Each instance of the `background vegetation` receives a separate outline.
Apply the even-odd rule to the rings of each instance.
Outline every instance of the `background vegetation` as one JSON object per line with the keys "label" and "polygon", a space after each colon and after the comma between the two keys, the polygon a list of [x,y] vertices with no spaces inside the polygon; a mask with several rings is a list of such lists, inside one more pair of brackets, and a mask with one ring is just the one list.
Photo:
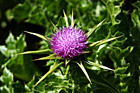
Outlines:
{"label": "background vegetation", "polygon": [[[140,0],[0,0],[0,93],[21,93],[25,92],[30,93],[34,92],[37,93],[102,93],[140,93]],[[91,86],[87,79],[79,67],[71,63],[70,71],[67,76],[63,74],[65,66],[62,66],[50,75],[36,87],[32,87],[39,79],[43,75],[49,70],[52,65],[56,60],[38,61],[33,61],[33,59],[49,55],[49,53],[42,54],[40,55],[36,54],[32,55],[17,55],[20,53],[30,50],[34,50],[45,49],[50,47],[47,42],[43,41],[37,37],[29,34],[25,34],[24,31],[28,31],[38,33],[49,37],[53,34],[54,29],[50,21],[51,19],[55,25],[56,23],[59,29],[63,24],[63,11],[64,9],[70,20],[70,17],[72,10],[73,10],[75,22],[77,26],[82,28],[86,32],[94,26],[106,18],[106,21],[94,32],[90,38],[89,43],[95,42],[102,39],[107,38],[123,35],[123,37],[107,43],[87,49],[90,51],[94,51],[80,57],[83,61],[83,63],[90,77],[93,84]],[[113,71],[106,70],[92,65],[87,64],[86,61],[90,61],[113,69]]]}

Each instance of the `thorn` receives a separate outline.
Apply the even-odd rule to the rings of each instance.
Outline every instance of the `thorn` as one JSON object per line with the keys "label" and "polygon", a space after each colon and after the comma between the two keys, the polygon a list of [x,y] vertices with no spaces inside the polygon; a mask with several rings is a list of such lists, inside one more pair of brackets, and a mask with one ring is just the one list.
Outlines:
{"label": "thorn", "polygon": [[50,20],[50,21],[54,27],[57,31],[58,33],[59,30],[54,23]]}
{"label": "thorn", "polygon": [[63,11],[66,24],[67,28],[68,26],[69,28],[68,19],[66,15],[64,9]]}

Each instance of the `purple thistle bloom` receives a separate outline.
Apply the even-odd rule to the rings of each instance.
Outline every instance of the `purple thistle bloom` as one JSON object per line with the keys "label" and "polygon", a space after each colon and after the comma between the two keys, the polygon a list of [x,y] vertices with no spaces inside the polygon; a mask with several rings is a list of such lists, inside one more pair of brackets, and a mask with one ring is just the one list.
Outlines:
{"label": "purple thistle bloom", "polygon": [[86,34],[80,29],[78,29],[75,27],[76,28],[70,27],[66,28],[64,27],[60,30],[62,31],[59,31],[55,34],[54,35],[52,38],[52,39],[51,43],[53,52],[62,57],[63,58],[69,59],[79,55],[83,52],[85,51],[82,49],[85,49],[87,46],[86,47],[87,41],[86,42],[87,38]]}

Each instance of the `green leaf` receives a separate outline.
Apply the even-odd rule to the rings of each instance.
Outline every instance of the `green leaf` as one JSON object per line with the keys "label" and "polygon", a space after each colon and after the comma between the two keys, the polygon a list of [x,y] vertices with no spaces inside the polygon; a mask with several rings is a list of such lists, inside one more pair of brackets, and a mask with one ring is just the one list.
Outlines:
{"label": "green leaf", "polygon": [[12,93],[20,93],[25,92],[25,90],[24,85],[19,81],[17,81],[13,83],[12,87],[14,88],[14,92]]}
{"label": "green leaf", "polygon": [[26,47],[25,36],[24,38],[23,34],[19,35],[15,40],[14,37],[11,32],[6,40],[6,45],[4,46],[0,46],[0,51],[5,57],[3,64],[1,66],[2,68],[7,67],[11,70],[10,71],[14,74],[14,78],[15,76],[16,78],[21,80],[28,81],[31,79],[34,74],[36,74],[37,75],[39,71],[39,69],[34,65],[36,64],[32,63],[32,59],[30,55],[17,55],[22,52],[23,52],[25,47]]}
{"label": "green leaf", "polygon": [[107,19],[105,19],[102,21],[97,25],[96,25],[90,30],[86,33],[87,37],[91,37],[90,36],[98,27],[102,26],[102,25],[105,21]]}
{"label": "green leaf", "polygon": [[19,37],[18,36],[16,41],[12,33],[9,33],[9,35],[5,42],[6,42],[6,46],[0,46],[0,50],[2,54],[6,56],[7,58],[12,57],[18,56],[17,55],[18,52],[23,52],[24,49],[26,45],[25,41],[25,37],[21,34]]}
{"label": "green leaf", "polygon": [[[15,19],[19,22],[27,18],[28,18],[29,14],[29,13],[32,8],[31,4],[29,0],[25,0],[25,2],[23,4],[19,3],[13,10],[14,15],[14,19]],[[22,12],[21,13],[21,11],[22,11]]]}
{"label": "green leaf", "polygon": [[121,37],[123,36],[119,36],[117,37],[112,38],[108,39],[104,39],[96,42],[93,42],[93,43],[89,45],[91,47],[97,45],[97,46],[108,42],[116,39]]}
{"label": "green leaf", "polygon": [[51,40],[49,38],[39,34],[31,32],[25,31],[23,32],[25,32],[36,36],[44,40],[49,41]]}
{"label": "green leaf", "polygon": [[121,21],[116,18],[121,12],[121,8],[119,7],[121,7],[123,3],[122,2],[124,1],[119,1],[119,2],[118,6],[116,3],[116,6],[114,1],[116,0],[111,0],[113,1],[109,0],[102,0],[105,5],[106,5],[108,14],[111,20],[112,24],[113,25],[121,23],[119,22]]}
{"label": "green leaf", "polygon": [[52,54],[48,56],[37,59],[34,60],[43,60],[56,59],[63,59],[61,57],[57,56],[55,56],[55,52],[54,54]]}
{"label": "green leaf", "polygon": [[17,36],[16,47],[18,50],[18,52],[23,52],[26,45],[25,38],[26,37],[22,34],[20,34],[18,38]]}
{"label": "green leaf", "polygon": [[136,26],[138,29],[140,33],[140,11],[139,13],[140,9],[140,6],[139,8],[140,4],[140,1],[138,1],[133,4],[133,5],[135,8],[132,13],[131,16],[131,18],[133,22],[134,26]]}
{"label": "green leaf", "polygon": [[48,77],[41,82],[40,83],[37,87],[36,85],[37,92],[45,92],[50,93],[48,92],[53,93],[62,93],[60,92],[65,93],[70,93],[75,91],[73,90],[77,88],[76,87],[73,80],[65,75],[64,76],[60,70],[56,70],[56,71],[47,76]]}
{"label": "green leaf", "polygon": [[7,85],[8,86],[12,81],[13,83],[13,74],[9,71],[11,70],[9,70],[5,67],[3,71],[3,74],[1,78],[0,76],[0,81],[1,81]]}
{"label": "green leaf", "polygon": [[9,46],[7,47],[11,49],[15,47],[14,45],[16,42],[16,41],[12,33],[10,32],[8,37],[5,42],[7,42],[5,43]]}
{"label": "green leaf", "polygon": [[88,60],[87,64],[98,67],[103,68],[101,69],[112,70],[112,71],[114,70],[110,68],[96,63],[89,61]]}
{"label": "green leaf", "polygon": [[50,74],[57,69],[60,65],[64,64],[64,62],[58,63],[59,62],[55,62],[53,67],[43,76],[39,79],[39,81],[34,85],[36,86],[42,81]]}
{"label": "green leaf", "polygon": [[10,57],[10,52],[9,54],[8,50],[6,46],[0,46],[0,51],[4,56],[9,57]]}
{"label": "green leaf", "polygon": [[47,52],[51,52],[53,50],[49,49],[45,49],[41,50],[31,51],[24,52],[19,54],[43,54]]}
{"label": "green leaf", "polygon": [[60,28],[64,26],[66,26],[65,20],[61,15],[59,19],[57,22],[56,26]]}
{"label": "green leaf", "polygon": [[54,27],[56,31],[60,31],[59,30],[54,23],[50,20],[50,21]]}
{"label": "green leaf", "polygon": [[0,87],[0,92],[3,93],[13,93],[14,91],[14,87],[13,89],[12,84],[14,80],[13,79],[13,75],[10,71],[10,70],[5,67],[3,71],[3,73],[1,77],[0,78],[0,82],[1,80],[0,84],[2,82],[3,83]]}

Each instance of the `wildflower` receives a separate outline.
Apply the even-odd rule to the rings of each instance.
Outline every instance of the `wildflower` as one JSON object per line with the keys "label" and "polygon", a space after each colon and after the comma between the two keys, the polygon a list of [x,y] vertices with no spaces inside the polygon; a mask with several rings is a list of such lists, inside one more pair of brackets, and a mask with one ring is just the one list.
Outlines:
{"label": "wildflower", "polygon": [[62,57],[63,58],[69,59],[79,55],[83,52],[85,51],[83,49],[87,48],[86,47],[87,42],[85,41],[87,41],[87,37],[85,33],[81,29],[77,29],[77,27],[63,27],[62,29],[55,34],[54,35],[52,38],[52,39],[51,43],[53,52]]}
{"label": "wildflower", "polygon": [[[71,26],[69,26],[68,18],[67,17],[64,11],[64,17],[66,24],[67,27],[64,27],[60,30],[52,23],[55,28],[58,32],[56,33],[51,37],[53,39],[47,38],[39,34],[26,31],[24,31],[30,34],[34,35],[47,41],[49,40],[51,44],[51,49],[40,50],[34,51],[28,51],[20,54],[23,54],[40,53],[47,51],[50,51],[52,49],[54,53],[46,57],[43,57],[35,60],[44,60],[55,59],[59,59],[61,58],[60,57],[64,58],[66,58],[65,62],[63,60],[62,62],[56,61],[53,66],[45,75],[41,77],[37,83],[34,85],[36,86],[43,80],[58,67],[63,64],[65,63],[65,65],[66,67],[67,65],[66,74],[69,70],[69,66],[71,65],[67,64],[71,61],[77,64],[81,69],[91,84],[93,84],[92,83],[88,74],[82,63],[82,60],[81,60],[78,62],[77,62],[70,60],[69,59],[79,55],[84,52],[85,53],[87,52],[83,50],[87,47],[91,47],[96,45],[100,45],[116,39],[121,37],[122,36],[114,37],[109,39],[105,39],[95,42],[92,43],[87,46],[87,38],[89,38],[94,31],[105,22],[105,20],[101,21],[98,25],[94,27],[85,34],[83,30],[76,28],[78,27],[74,27],[73,13],[72,11],[71,22]],[[90,65],[94,65],[104,69],[113,70],[109,68],[101,65],[100,64],[92,63],[93,62],[88,61],[88,63],[90,62]],[[58,56],[54,56],[56,55],[54,54],[59,55]]]}

